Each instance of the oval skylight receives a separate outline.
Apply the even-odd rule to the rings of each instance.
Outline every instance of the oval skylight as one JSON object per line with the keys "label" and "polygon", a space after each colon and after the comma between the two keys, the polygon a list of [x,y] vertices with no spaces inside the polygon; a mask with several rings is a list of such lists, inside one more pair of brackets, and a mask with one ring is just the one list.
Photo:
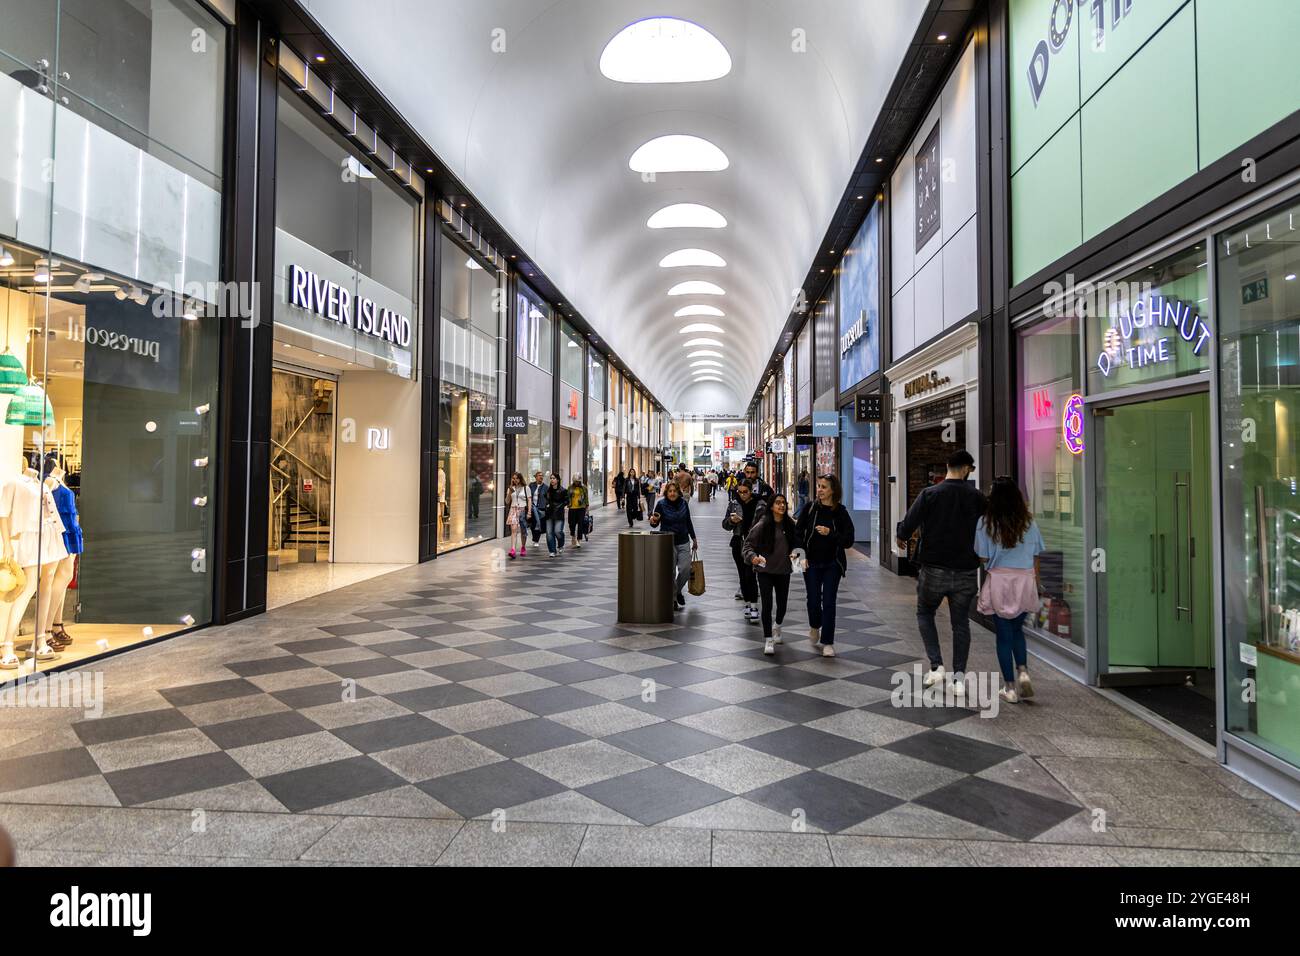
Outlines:
{"label": "oval skylight", "polygon": [[726,76],[731,71],[732,61],[725,47],[712,33],[692,22],[670,17],[653,17],[638,21],[624,28],[607,43],[600,57],[599,67],[602,74],[613,81],[627,83],[664,83],[705,82]]}
{"label": "oval skylight", "polygon": [[726,266],[725,260],[717,254],[704,249],[692,248],[678,250],[667,255],[658,263],[661,268],[669,268],[695,266],[714,268],[721,268]]}
{"label": "oval skylight", "polygon": [[690,364],[692,368],[705,367],[709,367],[720,368],[724,367],[722,362],[710,359],[702,359],[691,362]]}
{"label": "oval skylight", "polygon": [[713,283],[701,280],[691,280],[676,284],[668,292],[668,296],[691,295],[716,295],[721,296],[727,294],[721,287]]}
{"label": "oval skylight", "polygon": [[692,359],[699,358],[723,358],[724,356],[722,352],[714,350],[702,349],[689,354],[688,358]]}
{"label": "oval skylight", "polygon": [[697,304],[682,307],[674,313],[675,317],[703,316],[718,317],[724,317],[725,313],[722,310],[710,305],[704,305]]}
{"label": "oval skylight", "polygon": [[683,347],[687,348],[706,347],[724,348],[724,344],[720,341],[712,338],[705,337],[692,339],[684,343]]}
{"label": "oval skylight", "polygon": [[629,166],[633,171],[643,173],[704,172],[726,170],[730,163],[725,153],[713,143],[700,137],[684,134],[671,134],[654,138],[637,148],[629,160]]}
{"label": "oval skylight", "polygon": [[647,226],[652,229],[671,228],[724,228],[727,224],[726,218],[710,207],[701,204],[689,203],[680,203],[667,206],[654,213],[647,221]]}
{"label": "oval skylight", "polygon": [[725,384],[725,380],[720,376],[715,374],[713,375],[702,375],[694,379],[694,383],[703,382],[716,382]]}
{"label": "oval skylight", "polygon": [[717,325],[706,323],[688,324],[679,330],[679,334],[706,333],[710,333],[725,334],[725,330]]}

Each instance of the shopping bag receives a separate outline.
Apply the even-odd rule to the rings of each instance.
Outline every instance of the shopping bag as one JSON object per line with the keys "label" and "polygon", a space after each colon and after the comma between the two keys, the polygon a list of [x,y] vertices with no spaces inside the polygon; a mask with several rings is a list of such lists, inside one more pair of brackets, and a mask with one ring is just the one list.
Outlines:
{"label": "shopping bag", "polygon": [[694,596],[699,596],[705,593],[705,579],[704,562],[698,558],[698,552],[693,552],[691,566],[691,574],[688,586],[689,593]]}
{"label": "shopping bag", "polygon": [[594,521],[592,515],[587,515],[584,519],[584,536],[590,536],[594,526]]}

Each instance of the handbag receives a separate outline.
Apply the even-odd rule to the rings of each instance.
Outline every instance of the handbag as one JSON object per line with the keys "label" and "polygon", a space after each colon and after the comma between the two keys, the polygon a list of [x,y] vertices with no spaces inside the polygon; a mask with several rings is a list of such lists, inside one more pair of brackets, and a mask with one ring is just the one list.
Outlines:
{"label": "handbag", "polygon": [[698,558],[698,551],[694,551],[692,556],[690,580],[688,586],[689,593],[694,596],[704,595],[706,588],[704,562]]}
{"label": "handbag", "polygon": [[594,521],[591,515],[586,515],[584,518],[584,536],[590,536],[594,526]]}

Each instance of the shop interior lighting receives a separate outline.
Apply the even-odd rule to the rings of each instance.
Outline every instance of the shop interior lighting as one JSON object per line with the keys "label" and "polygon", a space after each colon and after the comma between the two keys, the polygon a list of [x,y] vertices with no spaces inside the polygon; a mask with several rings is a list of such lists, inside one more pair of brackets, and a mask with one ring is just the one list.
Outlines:
{"label": "shop interior lighting", "polygon": [[606,45],[599,59],[599,70],[607,79],[624,83],[669,83],[706,82],[724,77],[731,71],[732,60],[725,46],[709,31],[692,22],[672,17],[651,17],[634,22],[620,31]]}
{"label": "shop interior lighting", "polygon": [[14,265],[15,260],[11,252],[3,247],[0,247],[0,267],[9,267]]}
{"label": "shop interior lighting", "polygon": [[710,172],[726,170],[729,165],[728,157],[718,146],[703,138],[686,134],[671,134],[654,138],[637,148],[629,159],[629,167],[636,173]]}
{"label": "shop interior lighting", "polygon": [[647,226],[652,229],[671,228],[725,228],[728,222],[719,212],[705,205],[692,203],[679,203],[664,207],[657,211],[647,221]]}
{"label": "shop interior lighting", "polygon": [[674,285],[668,292],[668,296],[691,295],[710,295],[725,296],[725,290],[713,283],[702,280],[690,280]]}

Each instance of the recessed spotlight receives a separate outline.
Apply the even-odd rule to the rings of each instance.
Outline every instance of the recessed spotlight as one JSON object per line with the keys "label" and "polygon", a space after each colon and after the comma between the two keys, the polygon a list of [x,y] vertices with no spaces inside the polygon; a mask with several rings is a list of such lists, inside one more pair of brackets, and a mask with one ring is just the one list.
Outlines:
{"label": "recessed spotlight", "polygon": [[326,57],[318,53],[314,58],[316,63],[323,63],[326,61]]}
{"label": "recessed spotlight", "polygon": [[943,42],[948,39],[948,35],[946,34],[940,34],[936,37],[939,42]]}
{"label": "recessed spotlight", "polygon": [[464,208],[467,206],[467,202],[463,201],[462,200],[459,204],[460,208]]}
{"label": "recessed spotlight", "polygon": [[864,197],[863,195],[859,195],[855,197],[857,200],[861,200],[865,198]]}
{"label": "recessed spotlight", "polygon": [[1285,275],[1285,281],[1295,281],[1297,277],[1295,273]]}
{"label": "recessed spotlight", "polygon": [[884,162],[884,157],[877,157],[875,161],[878,165]]}

